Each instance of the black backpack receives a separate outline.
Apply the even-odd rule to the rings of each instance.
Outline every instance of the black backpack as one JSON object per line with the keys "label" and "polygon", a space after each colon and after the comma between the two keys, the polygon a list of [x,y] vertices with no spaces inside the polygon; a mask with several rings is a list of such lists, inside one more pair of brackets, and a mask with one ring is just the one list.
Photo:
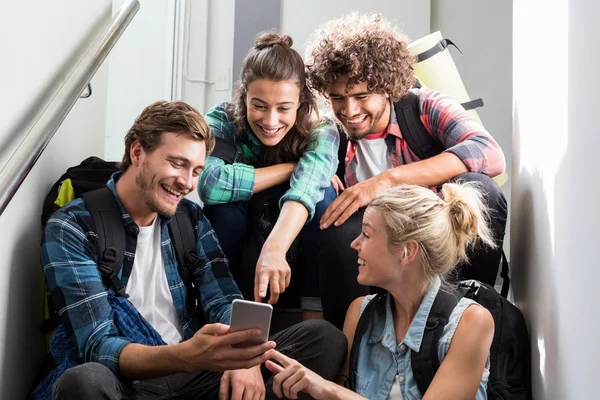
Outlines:
{"label": "black backpack", "polygon": [[[453,310],[462,297],[472,299],[490,311],[495,322],[495,332],[490,351],[490,374],[488,380],[487,394],[489,400],[528,400],[532,399],[531,386],[531,369],[529,336],[524,318],[520,310],[499,294],[489,285],[473,280],[461,281],[454,292],[439,290],[427,320],[420,351],[411,355],[411,367],[420,392],[425,393],[440,365],[438,357],[438,342]],[[369,325],[376,310],[382,310],[385,306],[386,291],[376,295],[365,308],[358,322],[350,355],[348,381],[350,389],[355,390],[356,384],[354,373],[357,366],[359,344]]]}
{"label": "black backpack", "polygon": [[[63,184],[71,185],[74,193],[74,198],[82,197],[92,218],[98,238],[98,268],[106,287],[112,287],[118,295],[126,297],[125,288],[118,276],[122,266],[125,252],[125,229],[122,222],[121,213],[115,197],[106,184],[112,174],[118,170],[116,162],[108,162],[96,157],[89,157],[79,165],[70,167],[52,187],[45,199],[42,214],[42,227],[44,227],[51,215],[63,205],[57,198]],[[178,263],[178,271],[187,291],[186,307],[189,315],[197,317],[196,323],[202,324],[203,320],[198,294],[193,285],[189,272],[198,258],[195,253],[196,247],[194,228],[189,216],[180,205],[168,226]],[[60,319],[53,307],[50,293],[47,293],[46,300],[48,304],[48,318],[43,322],[40,330],[44,334],[48,334],[60,324]]]}
{"label": "black backpack", "polygon": [[59,193],[63,184],[71,186],[74,192],[74,198],[79,198],[82,194],[105,186],[112,174],[118,170],[116,162],[109,162],[95,156],[91,156],[82,161],[79,165],[69,167],[66,171],[53,185],[49,191],[44,201],[41,217],[42,228],[44,228],[51,215],[73,198],[66,199],[59,198]]}
{"label": "black backpack", "polygon": [[[255,266],[263,246],[278,218],[280,212],[279,205],[279,200],[289,188],[289,181],[253,194],[250,198],[247,211],[248,221],[244,245],[239,265],[231,265],[232,272],[240,290],[245,298],[253,300],[254,287],[248,283],[254,282]],[[219,158],[227,164],[241,163],[261,167],[256,163],[251,162],[238,151],[234,143],[220,137],[215,137],[216,141],[214,149],[210,156]],[[299,289],[298,280],[294,279],[286,290],[281,296],[275,307],[277,309],[298,307]],[[285,255],[293,276],[298,270],[301,249],[299,237],[296,237]]]}

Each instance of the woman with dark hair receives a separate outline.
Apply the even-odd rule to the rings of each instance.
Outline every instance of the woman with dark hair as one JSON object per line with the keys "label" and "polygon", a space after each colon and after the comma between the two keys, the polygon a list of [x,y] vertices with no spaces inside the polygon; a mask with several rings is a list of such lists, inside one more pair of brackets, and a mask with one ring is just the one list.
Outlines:
{"label": "woman with dark hair", "polygon": [[[269,302],[274,305],[290,283],[291,275],[289,250],[296,239],[299,243],[299,265],[301,306],[304,318],[322,317],[318,276],[317,249],[320,235],[319,221],[323,213],[336,196],[339,181],[332,182],[337,167],[338,133],[335,123],[327,119],[319,120],[313,95],[306,83],[305,66],[301,57],[291,46],[293,41],[289,36],[265,31],[258,36],[243,63],[234,103],[225,103],[212,108],[204,117],[217,138],[215,154],[207,159],[206,167],[200,178],[198,192],[205,205],[205,213],[214,227],[240,289],[247,294],[253,293],[255,301],[260,301],[266,297],[267,287],[270,291]],[[263,204],[274,198],[280,209],[276,222],[262,230],[266,239],[255,260],[253,256],[240,257],[248,240],[257,240],[257,233],[249,228],[250,224],[257,224],[256,203]],[[219,154],[219,143],[235,147],[238,157],[231,163]],[[242,264],[250,262],[255,270]]]}

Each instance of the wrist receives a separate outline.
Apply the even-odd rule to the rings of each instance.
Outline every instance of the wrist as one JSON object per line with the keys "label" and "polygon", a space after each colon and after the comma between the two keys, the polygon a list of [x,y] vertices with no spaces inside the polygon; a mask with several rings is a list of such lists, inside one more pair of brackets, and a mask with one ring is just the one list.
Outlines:
{"label": "wrist", "polygon": [[281,254],[286,254],[287,250],[283,244],[282,243],[271,236],[269,236],[265,242],[263,246],[262,252],[266,253]]}
{"label": "wrist", "polygon": [[176,344],[165,346],[165,350],[169,353],[168,357],[171,362],[180,367],[185,372],[191,373],[196,372],[200,369],[189,359],[192,349],[188,349],[190,341],[188,340],[183,342]]}
{"label": "wrist", "polygon": [[330,381],[325,381],[327,382],[327,386],[325,387],[324,394],[324,399],[330,400],[334,400],[343,399],[344,397],[340,390],[338,390],[342,387]]}
{"label": "wrist", "polygon": [[398,178],[398,172],[399,168],[394,168],[383,171],[379,176],[379,180],[380,184],[385,188],[383,189],[388,189],[401,182],[401,179]]}

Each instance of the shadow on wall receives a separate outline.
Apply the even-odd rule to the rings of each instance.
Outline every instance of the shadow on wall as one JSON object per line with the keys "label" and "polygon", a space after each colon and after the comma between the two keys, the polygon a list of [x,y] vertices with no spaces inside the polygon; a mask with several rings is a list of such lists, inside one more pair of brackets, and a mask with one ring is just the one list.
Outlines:
{"label": "shadow on wall", "polygon": [[561,389],[560,361],[558,314],[556,296],[558,275],[552,272],[556,264],[555,259],[549,211],[547,204],[541,201],[547,199],[555,194],[544,192],[543,177],[539,170],[529,171],[522,167],[520,154],[518,106],[515,104],[513,115],[513,171],[519,170],[512,186],[511,268],[512,282],[516,305],[522,310],[527,321],[531,342],[532,380],[533,398],[556,399],[569,398]]}
{"label": "shadow on wall", "polygon": [[[34,378],[43,358],[43,335],[38,333],[43,316],[43,297],[45,292],[43,275],[39,262],[40,229],[34,232],[25,232],[15,241],[20,245],[13,247],[9,265],[16,266],[8,273],[8,293],[2,294],[6,300],[6,314],[1,322],[5,332],[5,342],[0,344],[4,350],[4,355],[0,369],[2,373],[0,389],[0,399],[12,399],[23,398],[33,382],[23,378],[23,374],[28,377]],[[28,353],[40,355],[38,359],[32,365],[31,358],[21,353],[23,348],[30,349]],[[35,338],[33,342],[22,343],[31,339]],[[23,386],[15,388],[15,382]],[[30,315],[22,315],[23,311],[30,313]],[[32,251],[22,251],[29,248]]]}

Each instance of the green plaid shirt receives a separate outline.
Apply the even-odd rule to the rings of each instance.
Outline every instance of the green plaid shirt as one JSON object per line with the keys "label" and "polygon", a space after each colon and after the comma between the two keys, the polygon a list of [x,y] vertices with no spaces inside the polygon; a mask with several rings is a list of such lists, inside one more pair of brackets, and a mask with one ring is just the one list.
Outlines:
{"label": "green plaid shirt", "polygon": [[[339,144],[339,135],[334,120],[324,119],[312,130],[311,139],[316,141],[316,145],[312,145],[301,157],[290,179],[290,188],[281,198],[279,203],[280,208],[285,201],[295,201],[303,204],[309,212],[309,222],[313,216],[316,204],[323,199],[325,190],[331,185],[330,180],[336,171],[338,162],[337,155]],[[241,163],[237,163],[226,165],[223,160],[216,157],[209,156],[206,161],[206,167],[199,179],[198,190],[199,196],[204,203],[210,205],[249,200],[252,195],[255,181],[255,172],[253,166]],[[233,142],[239,152],[251,161],[256,161],[259,157],[262,144],[250,130],[244,135],[235,135],[236,129],[235,122],[229,118],[225,110],[227,104],[223,103],[213,108],[206,114],[205,119],[215,135]]]}

